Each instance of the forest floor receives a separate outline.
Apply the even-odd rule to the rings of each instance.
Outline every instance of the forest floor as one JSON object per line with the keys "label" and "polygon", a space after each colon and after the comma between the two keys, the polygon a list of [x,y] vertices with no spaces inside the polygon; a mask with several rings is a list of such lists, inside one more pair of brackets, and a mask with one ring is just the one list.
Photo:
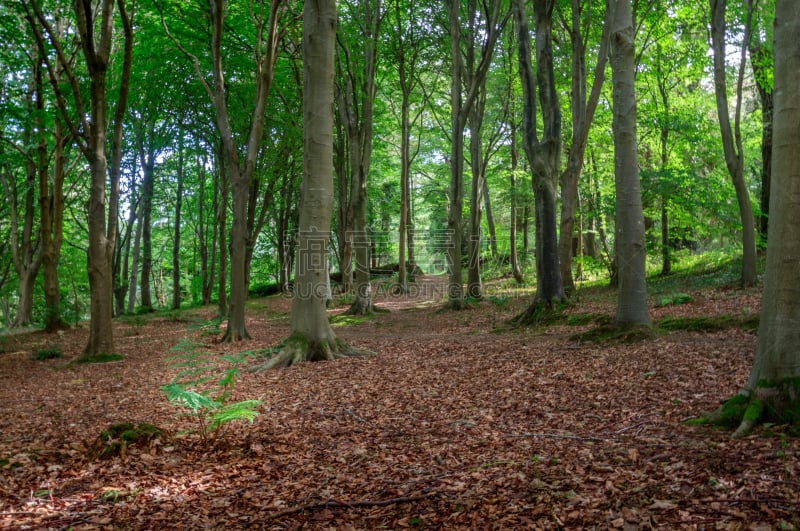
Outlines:
{"label": "forest floor", "polygon": [[[168,402],[161,388],[176,375],[175,354],[209,355],[224,370],[221,354],[262,353],[288,336],[290,300],[279,296],[250,300],[247,327],[254,340],[232,344],[216,343],[224,326],[213,320],[213,307],[119,319],[115,323],[117,350],[125,359],[112,363],[74,364],[88,337],[84,326],[53,337],[39,332],[0,336],[0,528],[29,529],[654,529],[797,529],[800,518],[800,442],[776,426],[763,426],[744,438],[732,440],[730,431],[684,423],[732,396],[746,380],[757,340],[753,331],[738,325],[759,312],[760,291],[685,285],[690,301],[663,306],[676,286],[654,295],[650,311],[654,321],[688,328],[709,318],[723,329],[715,331],[661,330],[654,339],[625,344],[584,343],[572,337],[615,311],[614,292],[606,288],[583,289],[561,322],[537,328],[507,330],[504,323],[530,303],[530,293],[511,295],[496,287],[491,297],[460,312],[437,312],[442,279],[426,277],[408,297],[392,297],[378,289],[381,305],[392,311],[370,319],[334,318],[337,335],[348,343],[373,351],[375,355],[259,372],[241,370],[231,400],[263,400],[254,422],[233,421],[203,442],[192,419]],[[167,432],[146,442],[131,443],[121,455],[103,459],[91,455],[101,433],[111,425],[125,422],[154,424]],[[61,359],[33,361],[31,354],[55,345],[65,354]],[[330,312],[332,316],[347,309],[343,303]]]}

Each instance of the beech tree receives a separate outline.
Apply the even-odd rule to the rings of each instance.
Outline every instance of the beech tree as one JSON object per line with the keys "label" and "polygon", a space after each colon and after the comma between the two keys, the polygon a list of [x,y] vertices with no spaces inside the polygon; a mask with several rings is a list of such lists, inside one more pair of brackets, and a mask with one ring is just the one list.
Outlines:
{"label": "beech tree", "polygon": [[[465,308],[462,268],[462,241],[464,185],[464,133],[471,110],[479,94],[479,90],[489,68],[497,40],[510,14],[501,10],[501,2],[496,0],[483,4],[483,25],[479,27],[470,21],[473,37],[481,36],[482,42],[476,67],[465,84],[465,69],[461,46],[462,42],[462,21],[460,0],[444,0],[448,11],[449,31],[451,41],[452,69],[450,92],[451,116],[450,127],[451,143],[449,159],[450,172],[447,255],[449,274],[448,297],[446,308],[456,310]],[[472,20],[479,15],[475,1],[468,1],[467,18]],[[466,83],[466,94],[461,91]]]}
{"label": "beech tree", "polygon": [[303,135],[304,139],[302,187],[294,287],[291,312],[291,334],[277,354],[264,365],[265,369],[290,365],[301,362],[330,360],[365,352],[348,345],[337,338],[329,322],[326,307],[328,287],[328,253],[333,203],[333,114],[334,92],[334,59],[337,16],[335,0],[305,0],[303,16]]}
{"label": "beech tree", "polygon": [[[342,35],[338,38],[340,79],[338,94],[338,106],[347,152],[346,166],[349,171],[349,191],[347,203],[338,206],[346,212],[338,218],[345,223],[340,229],[340,237],[344,235],[345,240],[339,243],[345,248],[350,248],[355,256],[354,280],[355,298],[347,313],[354,315],[365,315],[374,312],[370,281],[370,237],[367,224],[367,188],[372,154],[374,109],[378,60],[378,45],[385,11],[380,0],[360,0],[348,6],[349,18],[354,35]],[[351,265],[341,264],[343,279],[346,270],[351,270]],[[352,46],[349,38],[356,38],[356,47]],[[342,253],[343,261],[347,260],[347,253]],[[361,53],[357,54],[352,51],[361,49]]]}
{"label": "beech tree", "polygon": [[744,40],[741,50],[735,97],[734,122],[731,126],[726,75],[726,23],[725,19],[727,0],[710,0],[711,16],[711,35],[714,60],[714,84],[720,130],[726,163],[736,194],[742,226],[742,266],[741,283],[744,288],[756,283],[756,260],[755,221],[745,174],[744,150],[741,131],[741,117],[743,97],[743,87],[747,45],[750,39],[752,12],[752,6],[747,9],[747,20],[744,27]]}
{"label": "beech tree", "polygon": [[[45,60],[49,81],[55,92],[58,109],[82,152],[90,168],[91,180],[88,208],[88,260],[87,265],[90,288],[90,308],[91,314],[89,339],[84,354],[89,357],[101,353],[111,353],[115,351],[112,325],[113,309],[113,286],[112,259],[115,247],[122,149],[122,123],[128,99],[133,43],[132,14],[128,13],[124,0],[103,0],[97,5],[76,1],[74,8],[80,45],[89,86],[87,92],[61,44],[59,33],[52,26],[36,1],[27,1],[23,2],[25,15],[34,34],[41,55]],[[116,100],[113,107],[111,143],[111,165],[107,160],[109,90],[108,83],[115,32],[115,16],[120,19],[123,48],[121,74],[117,87]],[[67,82],[61,84],[57,67],[46,54],[49,47],[53,47]],[[77,116],[67,109],[67,90],[77,110]],[[88,94],[88,108],[85,100]]]}
{"label": "beech tree", "polygon": [[[535,249],[537,289],[532,303],[527,309],[513,319],[513,323],[519,325],[527,324],[535,320],[542,309],[550,310],[553,304],[563,301],[565,297],[558,260],[557,215],[556,203],[558,170],[560,165],[561,139],[561,116],[554,75],[552,35],[554,1],[548,0],[534,1],[535,29],[536,76],[531,61],[531,48],[526,13],[523,0],[513,0],[513,8],[518,37],[518,53],[519,69],[523,92],[523,147],[531,170],[534,195],[536,229],[535,233],[536,245]],[[537,130],[537,100],[541,104],[543,128],[541,139]]]}
{"label": "beech tree", "polygon": [[614,0],[611,5],[614,10],[611,27],[611,58],[613,89],[613,113],[614,165],[616,200],[615,242],[618,277],[618,301],[615,319],[616,326],[650,326],[647,302],[645,259],[645,231],[641,195],[637,143],[634,44],[634,33],[631,0]]}
{"label": "beech tree", "polygon": [[742,390],[719,410],[715,419],[732,418],[740,423],[734,435],[740,437],[761,421],[796,423],[800,420],[800,268],[796,267],[800,259],[800,130],[797,126],[800,121],[800,52],[800,4],[794,0],[777,0],[775,8],[774,45],[774,137],[769,232],[762,306],[755,357],[750,375]]}

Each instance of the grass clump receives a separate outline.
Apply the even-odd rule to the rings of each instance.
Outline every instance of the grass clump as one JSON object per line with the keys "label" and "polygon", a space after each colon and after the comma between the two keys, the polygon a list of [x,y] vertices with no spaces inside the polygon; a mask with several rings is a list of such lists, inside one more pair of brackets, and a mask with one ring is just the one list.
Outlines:
{"label": "grass clump", "polygon": [[655,307],[662,307],[685,304],[690,302],[694,299],[689,294],[685,293],[677,293],[675,294],[663,295],[658,297],[655,303]]}

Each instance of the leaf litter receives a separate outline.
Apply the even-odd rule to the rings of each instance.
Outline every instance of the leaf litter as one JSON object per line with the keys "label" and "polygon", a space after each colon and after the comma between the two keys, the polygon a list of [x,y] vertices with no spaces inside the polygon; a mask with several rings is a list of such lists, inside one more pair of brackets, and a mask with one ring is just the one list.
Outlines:
{"label": "leaf litter", "polygon": [[[709,333],[674,331],[644,342],[618,345],[578,343],[570,339],[580,327],[558,324],[538,329],[496,330],[530,302],[526,296],[501,305],[483,301],[462,312],[439,312],[419,293],[379,301],[393,312],[335,329],[340,338],[378,355],[262,372],[241,371],[231,399],[264,401],[253,423],[232,423],[206,443],[192,430],[194,423],[168,403],[160,388],[174,377],[170,348],[188,339],[204,344],[204,352],[218,357],[276,346],[287,334],[288,299],[273,297],[249,302],[248,331],[257,339],[237,344],[219,344],[207,329],[173,317],[154,317],[135,325],[115,323],[117,349],[126,358],[118,363],[78,365],[68,363],[84,347],[86,329],[68,330],[57,341],[66,358],[33,362],[29,354],[56,341],[39,331],[7,337],[0,353],[0,527],[19,529],[413,529],[797,529],[800,506],[798,440],[783,435],[779,427],[767,427],[736,441],[725,431],[683,423],[717,407],[745,381],[752,361],[756,335],[738,327]],[[694,294],[691,303],[652,309],[653,317],[733,315],[743,307],[758,311],[758,296],[751,291],[706,291]],[[128,446],[123,454],[109,459],[94,459],[90,450],[100,432],[117,423],[153,424],[169,435]],[[573,311],[613,314],[613,299],[608,295],[579,303]],[[211,320],[213,309],[183,312],[195,321]]]}

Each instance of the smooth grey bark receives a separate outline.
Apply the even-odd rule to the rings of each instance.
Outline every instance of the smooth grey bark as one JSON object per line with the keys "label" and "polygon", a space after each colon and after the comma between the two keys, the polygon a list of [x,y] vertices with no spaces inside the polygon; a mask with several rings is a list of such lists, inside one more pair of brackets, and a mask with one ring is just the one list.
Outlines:
{"label": "smooth grey bark", "polygon": [[793,0],[777,0],[775,9],[774,126],[774,142],[772,165],[772,193],[770,201],[769,245],[767,249],[766,268],[758,339],[752,370],[741,394],[750,400],[751,413],[762,412],[759,416],[745,414],[736,435],[742,435],[748,431],[761,419],[782,422],[797,422],[800,385],[800,268],[796,267],[800,259],[800,161],[800,130],[797,126],[800,120],[800,54],[800,3]]}
{"label": "smooth grey bark", "polygon": [[291,314],[291,333],[279,352],[262,367],[267,369],[295,364],[300,362],[330,360],[360,352],[338,340],[329,322],[326,307],[327,287],[329,278],[327,262],[333,202],[333,125],[335,37],[337,16],[335,0],[305,0],[303,18],[303,135],[304,139],[303,178],[299,223],[297,256]]}
{"label": "smooth grey bark", "polygon": [[637,146],[634,44],[634,33],[631,0],[613,0],[614,10],[610,41],[613,90],[613,124],[616,202],[615,242],[618,277],[618,300],[615,321],[616,326],[650,326],[650,320],[648,311],[645,269],[645,232],[641,196]]}
{"label": "smooth grey bark", "polygon": [[755,236],[755,221],[748,188],[744,174],[745,166],[741,127],[742,89],[746,59],[747,43],[750,37],[752,9],[747,9],[747,21],[744,28],[744,42],[741,53],[736,91],[736,99],[733,128],[731,124],[726,77],[726,26],[725,17],[727,0],[710,0],[711,18],[711,34],[714,59],[714,83],[718,117],[726,165],[735,190],[742,226],[742,268],[741,283],[744,288],[756,283],[756,262],[757,254]]}

